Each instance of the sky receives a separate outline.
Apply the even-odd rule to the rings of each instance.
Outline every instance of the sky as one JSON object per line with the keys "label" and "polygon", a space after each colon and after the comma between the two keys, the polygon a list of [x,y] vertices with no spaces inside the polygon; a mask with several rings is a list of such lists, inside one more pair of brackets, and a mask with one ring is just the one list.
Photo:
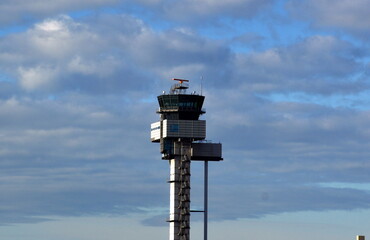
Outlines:
{"label": "sky", "polygon": [[[158,121],[156,96],[170,89],[172,78],[190,79],[190,90],[204,94],[206,114],[201,117],[207,121],[207,139],[222,143],[224,161],[209,164],[209,238],[213,240],[236,239],[280,240],[355,239],[356,235],[370,235],[370,38],[369,0],[161,0],[32,0],[1,0],[0,8],[0,239],[19,240],[106,240],[167,239],[168,235],[169,186],[166,182],[169,177],[169,163],[160,159],[159,145],[150,142],[150,123]],[[192,166],[192,209],[202,209],[202,164],[194,162]],[[202,215],[194,212],[191,227],[192,239],[202,239]]]}

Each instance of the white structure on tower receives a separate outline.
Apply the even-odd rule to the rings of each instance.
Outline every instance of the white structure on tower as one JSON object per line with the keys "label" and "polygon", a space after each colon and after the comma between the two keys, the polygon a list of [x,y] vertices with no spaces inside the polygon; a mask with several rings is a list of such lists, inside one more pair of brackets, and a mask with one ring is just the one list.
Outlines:
{"label": "white structure on tower", "polygon": [[199,120],[199,115],[206,113],[202,108],[205,97],[194,93],[190,94],[185,94],[188,87],[188,80],[180,79],[172,79],[178,81],[172,87],[169,94],[164,93],[157,97],[160,107],[157,113],[160,114],[160,121],[151,124],[151,142],[159,142],[163,160],[168,160],[170,164],[170,213],[168,222],[170,226],[169,234],[170,234],[169,240],[190,240],[190,171],[191,161],[204,161],[205,165],[205,170],[204,175],[205,179],[204,198],[204,215],[204,239],[207,240],[207,222],[208,174],[208,161],[218,161],[222,160],[221,149],[221,143],[214,143],[202,142],[206,137],[206,124],[205,120]]}

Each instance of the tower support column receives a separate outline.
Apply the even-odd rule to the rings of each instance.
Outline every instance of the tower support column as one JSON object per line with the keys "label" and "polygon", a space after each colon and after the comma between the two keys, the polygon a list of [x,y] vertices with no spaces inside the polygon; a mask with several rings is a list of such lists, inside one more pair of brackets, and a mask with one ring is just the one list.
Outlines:
{"label": "tower support column", "polygon": [[169,240],[190,240],[190,154],[190,143],[186,142],[178,141],[180,142],[175,142],[180,154],[175,156],[173,159],[169,160],[170,164],[170,216],[169,220],[170,224],[169,236]]}
{"label": "tower support column", "polygon": [[163,160],[169,161],[170,167],[170,212],[168,221],[170,226],[169,235],[169,240],[190,240],[190,169],[191,161],[205,161],[205,204],[204,208],[205,230],[205,240],[207,239],[207,196],[208,161],[223,161],[221,152],[222,148],[221,143],[199,142],[206,139],[206,121],[198,118],[206,111],[202,108],[205,97],[194,93],[187,95],[188,84],[189,80],[173,78],[178,82],[171,87],[169,94],[164,93],[157,97],[160,108],[156,111],[160,116],[160,120],[151,124],[151,133],[150,137],[151,141],[160,143],[160,150]]}
{"label": "tower support column", "polygon": [[204,240],[208,240],[208,161],[206,161],[208,160],[204,161]]}

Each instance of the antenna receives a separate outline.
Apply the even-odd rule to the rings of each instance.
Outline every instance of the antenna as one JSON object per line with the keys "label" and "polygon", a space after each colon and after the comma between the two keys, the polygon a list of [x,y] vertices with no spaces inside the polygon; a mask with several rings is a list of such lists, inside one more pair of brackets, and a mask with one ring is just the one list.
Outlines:
{"label": "antenna", "polygon": [[172,78],[172,80],[179,81],[181,85],[183,82],[189,82],[189,80],[184,79]]}
{"label": "antenna", "polygon": [[203,76],[201,76],[200,79],[201,81],[200,86],[201,90],[200,88],[200,93],[202,96],[202,88],[203,80]]}
{"label": "antenna", "polygon": [[172,85],[171,90],[170,89],[171,94],[185,94],[186,90],[189,86],[187,82],[189,82],[189,80],[184,79],[172,78],[172,80],[176,81],[180,82],[179,83]]}

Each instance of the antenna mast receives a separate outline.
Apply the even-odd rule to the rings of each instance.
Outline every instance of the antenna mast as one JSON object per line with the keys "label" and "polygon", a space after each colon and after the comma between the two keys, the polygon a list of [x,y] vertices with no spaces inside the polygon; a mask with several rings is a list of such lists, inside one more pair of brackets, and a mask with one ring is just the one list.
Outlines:
{"label": "antenna mast", "polygon": [[201,95],[203,95],[202,92],[203,78],[203,76],[201,76],[201,80],[200,89],[201,87],[200,91]]}

